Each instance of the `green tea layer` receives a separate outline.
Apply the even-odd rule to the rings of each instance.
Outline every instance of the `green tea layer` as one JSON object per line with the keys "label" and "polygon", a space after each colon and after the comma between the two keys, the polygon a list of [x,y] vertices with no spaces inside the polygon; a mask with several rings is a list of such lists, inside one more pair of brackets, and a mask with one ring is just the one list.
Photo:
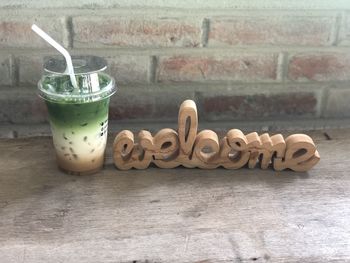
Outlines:
{"label": "green tea layer", "polygon": [[94,102],[76,104],[51,102],[52,101],[46,101],[51,123],[53,123],[57,126],[63,127],[82,127],[89,126],[105,120],[108,115],[109,98],[107,98],[102,100]]}
{"label": "green tea layer", "polygon": [[100,101],[78,104],[69,104],[46,101],[50,119],[54,145],[56,150],[57,157],[59,161],[59,165],[66,170],[77,172],[90,170],[101,165],[105,149],[107,137],[108,117],[109,98]]}

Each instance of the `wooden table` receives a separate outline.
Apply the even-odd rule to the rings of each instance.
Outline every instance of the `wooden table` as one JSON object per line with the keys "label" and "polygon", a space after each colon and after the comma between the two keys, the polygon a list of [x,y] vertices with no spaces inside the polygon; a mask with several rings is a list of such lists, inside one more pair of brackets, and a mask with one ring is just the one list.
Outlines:
{"label": "wooden table", "polygon": [[309,133],[314,139],[321,155],[321,162],[308,173],[283,172],[255,169],[228,170],[220,169],[210,171],[180,168],[172,170],[165,170],[153,168],[141,171],[118,171],[113,167],[110,152],[108,156],[106,168],[98,174],[91,176],[73,176],[64,174],[56,169],[51,139],[48,137],[6,140],[0,140],[0,262],[200,262],[350,262],[350,130],[333,130],[324,135],[323,131]]}

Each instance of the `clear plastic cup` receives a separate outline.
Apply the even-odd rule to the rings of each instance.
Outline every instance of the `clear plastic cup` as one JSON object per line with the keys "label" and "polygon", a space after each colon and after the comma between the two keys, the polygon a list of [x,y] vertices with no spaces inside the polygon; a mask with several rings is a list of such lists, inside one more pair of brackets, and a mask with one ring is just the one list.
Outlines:
{"label": "clear plastic cup", "polygon": [[108,115],[110,96],[114,94],[116,90],[114,78],[105,73],[107,66],[106,61],[100,57],[90,56],[73,56],[72,58],[78,89],[74,89],[71,83],[69,75],[65,75],[66,63],[64,58],[55,57],[47,58],[44,64],[44,68],[45,72],[38,84],[39,92],[39,96],[45,100],[49,115],[49,119],[53,138],[53,142],[56,152],[56,157],[59,168],[68,173],[73,174],[86,174],[95,172],[101,169],[104,163],[104,156],[107,139]]}

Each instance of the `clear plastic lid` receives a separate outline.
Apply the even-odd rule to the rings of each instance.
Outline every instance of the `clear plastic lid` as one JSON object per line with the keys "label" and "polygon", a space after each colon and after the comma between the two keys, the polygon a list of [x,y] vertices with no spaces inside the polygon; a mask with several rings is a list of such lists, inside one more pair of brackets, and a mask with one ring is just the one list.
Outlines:
{"label": "clear plastic lid", "polygon": [[[85,74],[89,74],[99,72],[106,70],[107,66],[106,60],[100,57],[94,56],[72,56],[72,60],[74,71],[76,75]],[[58,74],[64,74],[66,67],[66,62],[64,57],[44,57],[44,70],[49,73]]]}
{"label": "clear plastic lid", "polygon": [[76,79],[79,88],[75,90],[71,83],[69,75],[65,73],[66,65],[65,59],[62,57],[45,57],[44,66],[45,73],[38,84],[39,92],[39,96],[46,100],[67,103],[83,103],[101,100],[114,94],[116,90],[114,79],[104,72],[107,67],[106,61],[102,58],[94,56],[72,56],[72,60]]}

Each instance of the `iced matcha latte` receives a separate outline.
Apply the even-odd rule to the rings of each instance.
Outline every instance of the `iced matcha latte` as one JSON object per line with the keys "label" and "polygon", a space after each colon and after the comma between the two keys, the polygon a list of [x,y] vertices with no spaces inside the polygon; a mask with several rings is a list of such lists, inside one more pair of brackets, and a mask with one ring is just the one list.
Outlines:
{"label": "iced matcha latte", "polygon": [[109,98],[115,91],[114,79],[102,72],[106,67],[103,59],[96,57],[73,58],[73,63],[75,70],[78,90],[73,88],[68,75],[60,74],[60,63],[64,63],[64,61],[55,60],[45,63],[45,70],[49,73],[39,81],[39,95],[44,98],[47,105],[58,165],[63,170],[67,172],[77,174],[90,173],[99,170],[103,165],[107,136],[108,116]]}

